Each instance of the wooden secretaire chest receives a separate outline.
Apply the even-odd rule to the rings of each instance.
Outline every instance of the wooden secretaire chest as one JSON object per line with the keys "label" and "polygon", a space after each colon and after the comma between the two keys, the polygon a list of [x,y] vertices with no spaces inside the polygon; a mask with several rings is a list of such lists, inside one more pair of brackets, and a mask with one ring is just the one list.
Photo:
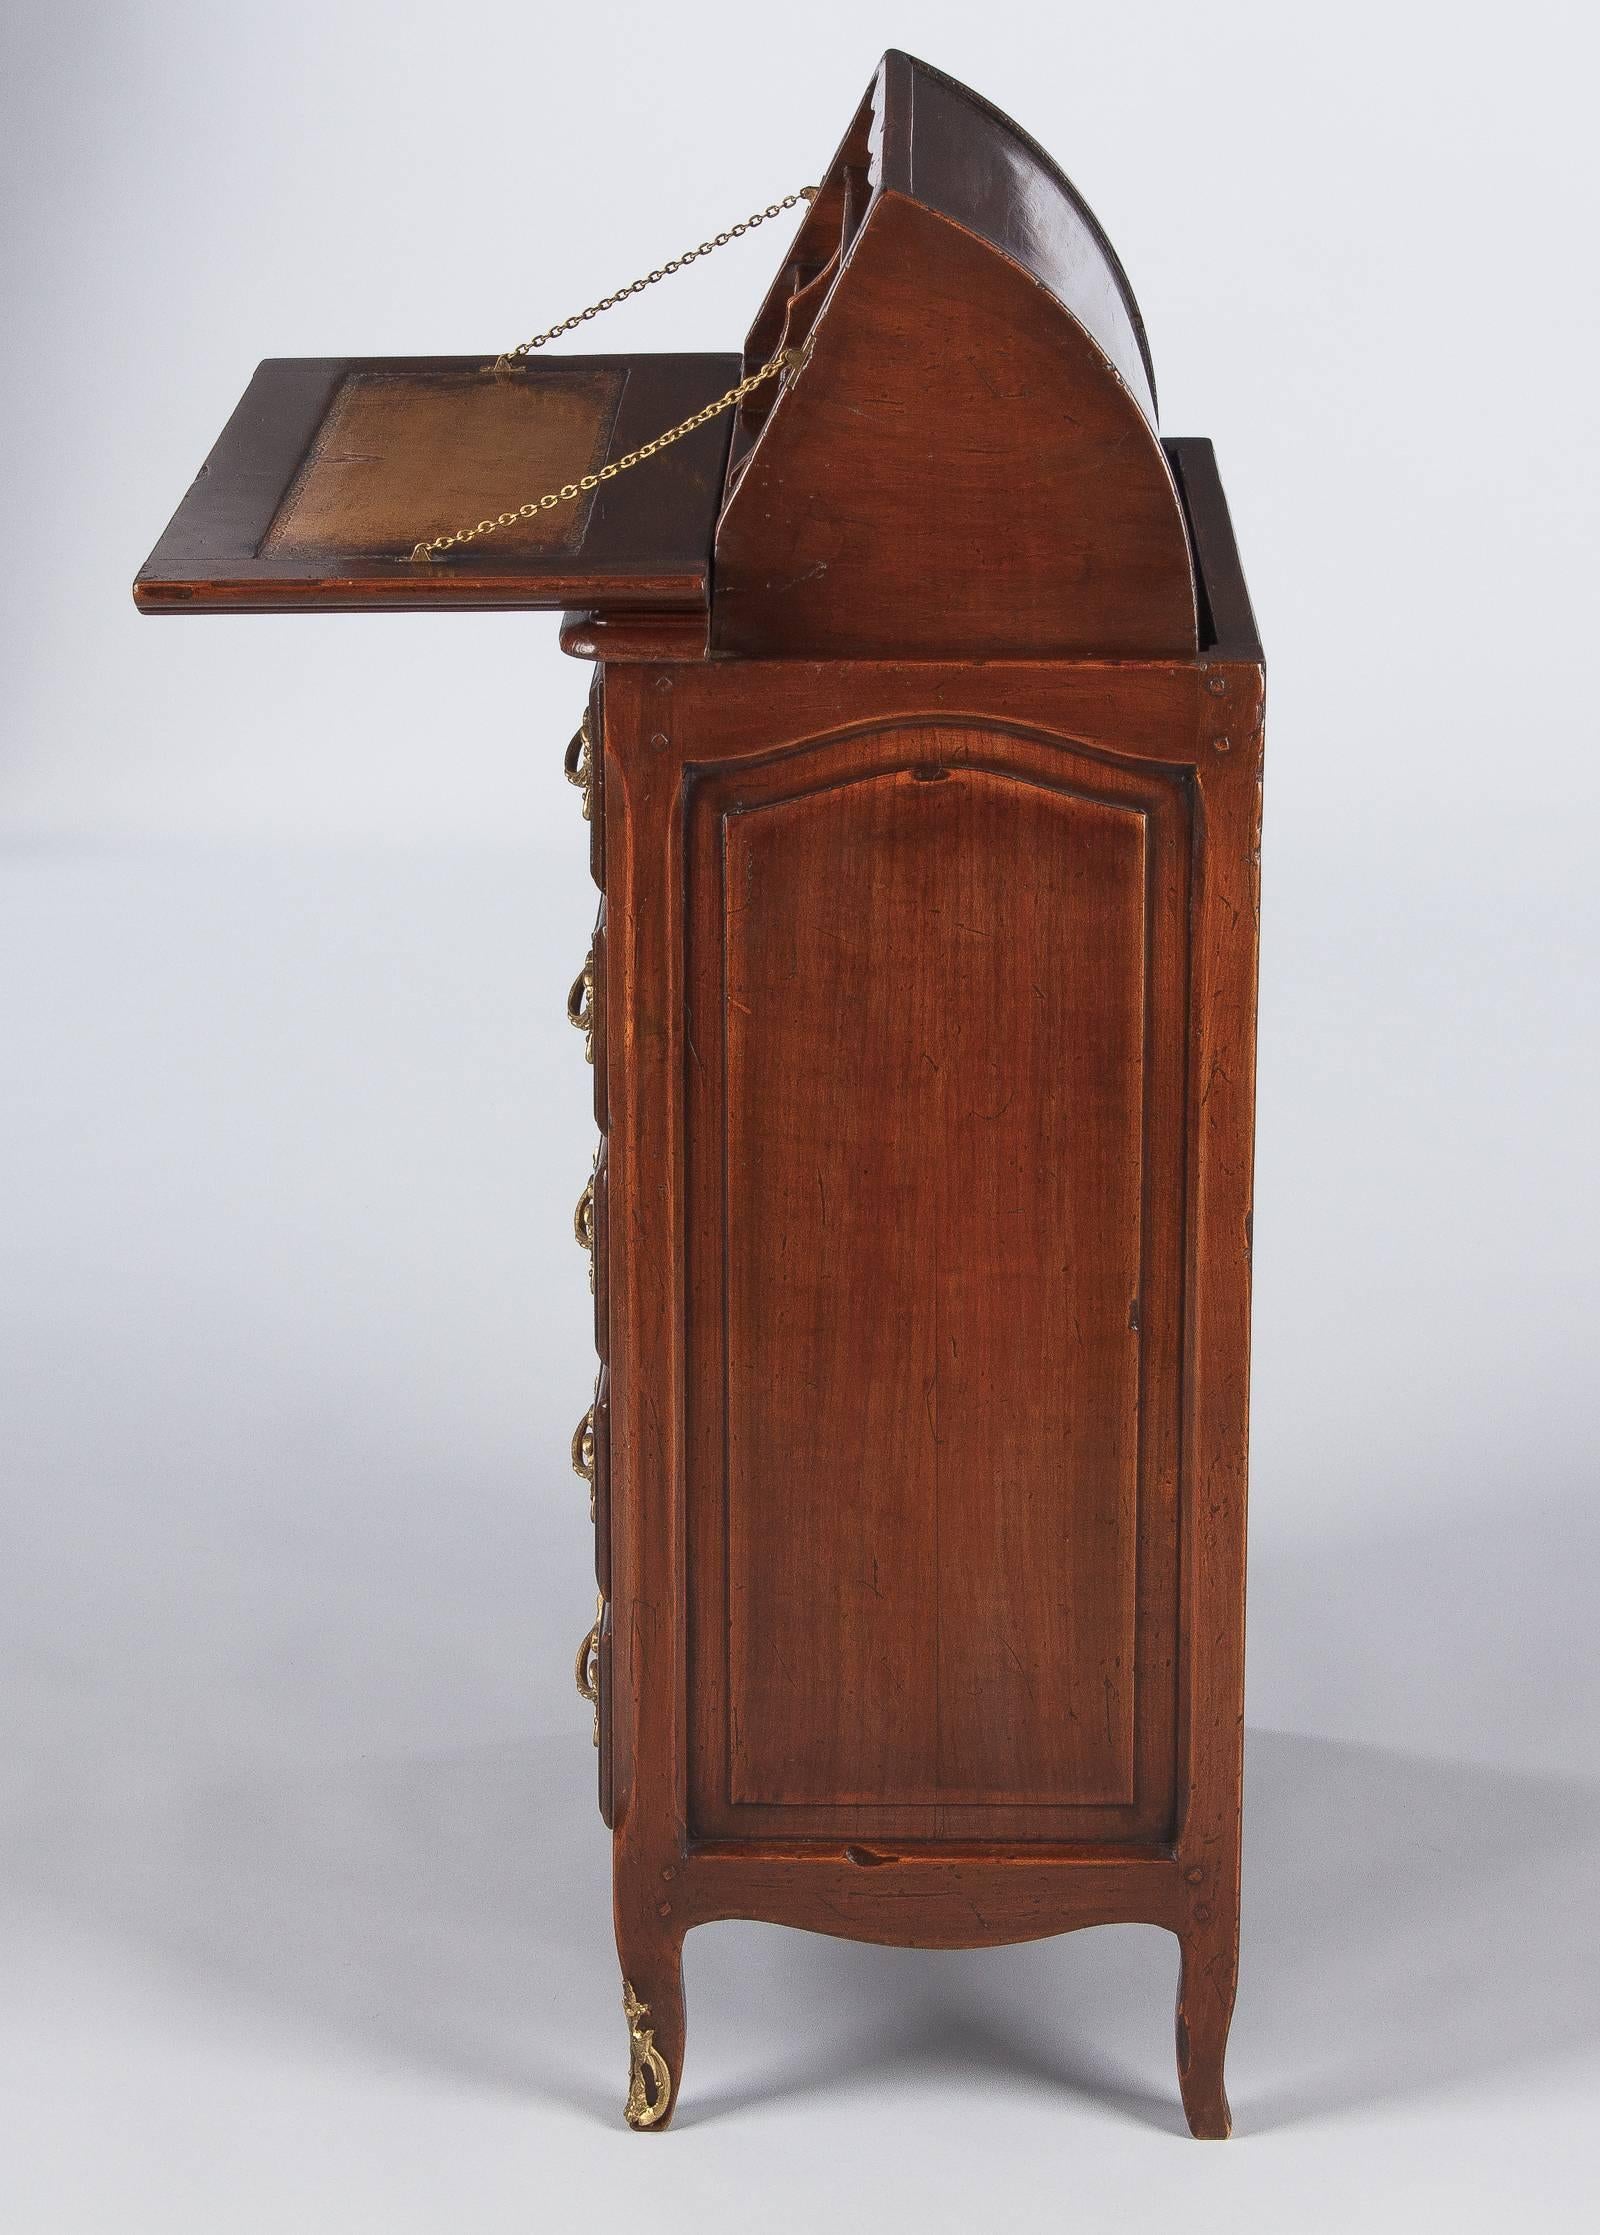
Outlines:
{"label": "wooden secretaire chest", "polygon": [[[564,647],[597,669],[569,766],[588,814],[600,913],[570,1008],[593,1061],[599,1146],[575,1224],[593,1259],[598,1382],[572,1451],[592,1490],[600,1614],[579,1652],[579,1686],[593,1702],[632,2052],[631,2121],[664,2125],[682,2074],[684,1933],[727,1916],[928,1947],[1011,1942],[1110,1920],[1160,1923],[1181,1942],[1177,2061],[1193,2131],[1227,2132],[1222,2066],[1237,1960],[1251,1160],[1262,663],[1209,444],[1160,440],[1144,329],[1120,265],[1076,191],[1018,129],[940,73],[892,52],[816,190],[742,357],[272,362],[265,366],[136,588],[147,608],[561,606]],[[450,517],[550,483],[553,492],[453,532]]]}

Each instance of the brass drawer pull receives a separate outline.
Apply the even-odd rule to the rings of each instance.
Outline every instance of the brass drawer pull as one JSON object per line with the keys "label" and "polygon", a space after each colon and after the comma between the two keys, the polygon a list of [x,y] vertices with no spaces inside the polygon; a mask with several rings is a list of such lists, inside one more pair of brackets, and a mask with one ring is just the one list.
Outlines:
{"label": "brass drawer pull", "polygon": [[589,1485],[589,1508],[591,1521],[596,1520],[596,1477],[597,1451],[595,1433],[595,1408],[592,1403],[574,1431],[571,1448],[572,1464],[575,1474]]}
{"label": "brass drawer pull", "polygon": [[591,819],[592,802],[591,797],[591,741],[588,724],[588,715],[586,710],[577,729],[568,745],[564,760],[564,772],[568,781],[581,790],[582,798],[582,815],[585,820]]}
{"label": "brass drawer pull", "polygon": [[592,1705],[598,1705],[598,1658],[600,1635],[600,1624],[598,1618],[581,1641],[576,1659],[574,1672],[576,1688],[580,1698]]}
{"label": "brass drawer pull", "polygon": [[592,945],[580,973],[573,982],[567,998],[566,1012],[568,1023],[585,1035],[585,1060],[594,1063],[595,987],[595,953]]}
{"label": "brass drawer pull", "polygon": [[589,1285],[592,1293],[595,1285],[595,1224],[594,1213],[595,1175],[591,1174],[577,1202],[573,1223],[575,1239],[589,1254]]}
{"label": "brass drawer pull", "polygon": [[604,1610],[604,1597],[597,1599],[597,1617],[581,1643],[576,1657],[574,1673],[578,1696],[594,1708],[594,1745],[599,1746],[599,1661],[601,1626]]}

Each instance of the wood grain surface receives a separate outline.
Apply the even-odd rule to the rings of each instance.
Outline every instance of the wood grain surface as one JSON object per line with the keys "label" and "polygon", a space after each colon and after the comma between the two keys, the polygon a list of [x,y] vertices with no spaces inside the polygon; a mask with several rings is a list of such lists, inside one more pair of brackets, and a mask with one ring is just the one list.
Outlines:
{"label": "wood grain surface", "polygon": [[1226,2129],[1221,2067],[1237,1952],[1250,1174],[1261,676],[1258,663],[617,662],[605,668],[612,1765],[619,1945],[628,1977],[650,1976],[672,2032],[683,1931],[730,1914],[921,1945],[986,1945],[1118,1918],[1163,1923],[1183,1941],[1180,2072],[1196,2132]]}
{"label": "wood grain surface", "polygon": [[711,545],[730,433],[726,417],[704,426],[639,467],[544,515],[533,533],[512,525],[425,563],[409,558],[415,542],[515,509],[650,440],[712,399],[738,377],[737,356],[699,354],[626,357],[546,357],[508,382],[494,378],[485,358],[270,359],[262,364],[134,584],[135,603],[147,613],[385,610],[563,609],[669,611],[697,616],[703,639],[709,602]]}
{"label": "wood grain surface", "polygon": [[694,1418],[695,1828],[897,1836],[1138,1834],[1171,1818],[1173,1699],[1160,1615],[1174,1604],[1170,1466],[1177,1389],[1170,1373],[1142,1395],[1143,1323],[1161,1333],[1177,1312],[1180,1082],[1148,1074],[1146,1044],[1180,1025],[1187,819],[1182,786],[1130,779],[1011,730],[931,723],[873,728],[694,784],[688,803],[691,1280],[706,1302],[689,1380]]}
{"label": "wood grain surface", "polygon": [[1210,444],[1159,438],[1148,343],[1128,279],[1080,194],[1028,136],[954,80],[891,51],[852,121],[748,333],[744,369],[790,351],[783,379],[570,510],[420,565],[410,543],[540,494],[653,437],[734,383],[737,357],[557,358],[499,384],[478,359],[270,361],[262,367],[134,589],[146,611],[564,606],[563,646],[596,662],[586,796],[600,909],[591,944],[596,1156],[584,1211],[594,1270],[593,1500],[601,1618],[586,1640],[622,1972],[676,2097],[684,2057],[683,1934],[730,1916],[919,1947],[984,1946],[1121,1920],[1159,1924],[1180,1940],[1176,2059],[1191,2130],[1229,2131],[1223,2063],[1237,1977],[1262,657]]}

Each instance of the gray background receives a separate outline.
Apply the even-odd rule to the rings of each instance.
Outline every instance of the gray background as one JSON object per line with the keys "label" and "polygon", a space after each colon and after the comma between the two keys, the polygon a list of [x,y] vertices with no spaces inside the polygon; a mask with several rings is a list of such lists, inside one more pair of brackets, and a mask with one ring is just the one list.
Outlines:
{"label": "gray background", "polygon": [[[19,2230],[511,2230],[613,2216],[655,2229],[1112,2225],[1312,2230],[1591,2224],[1581,2109],[1600,2075],[1594,1372],[1595,538],[1592,45],[1579,7],[838,5],[713,15],[628,7],[13,4],[5,19],[3,783],[3,1751],[0,1755],[0,2218]],[[1173,1943],[1135,1928],[983,1956],[883,1951],[729,1925],[690,1938],[690,2062],[674,2136],[641,2141],[619,2124],[625,2052],[587,1724],[569,1670],[591,1604],[587,1520],[564,1450],[592,1371],[570,1214],[590,1148],[586,1074],[560,1008],[593,911],[579,820],[558,764],[586,685],[544,617],[138,621],[126,585],[261,354],[493,350],[817,173],[891,39],[977,84],[1061,156],[1118,242],[1151,326],[1168,430],[1216,438],[1272,660],[1262,1019],[1246,1951],[1230,2069],[1239,2139],[1223,2150],[1182,2141],[1170,2046]],[[612,317],[603,348],[734,346],[779,254],[765,233]]]}

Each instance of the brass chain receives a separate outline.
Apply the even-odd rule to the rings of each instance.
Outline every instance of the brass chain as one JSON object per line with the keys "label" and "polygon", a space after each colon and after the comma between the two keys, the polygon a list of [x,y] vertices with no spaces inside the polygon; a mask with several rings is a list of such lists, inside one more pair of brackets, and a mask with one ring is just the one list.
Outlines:
{"label": "brass chain", "polygon": [[505,372],[537,349],[680,270],[804,202],[813,201],[817,190],[808,186],[753,214],[743,221],[690,249],[590,306],[504,353],[496,362],[495,371]]}
{"label": "brass chain", "polygon": [[653,455],[733,407],[763,383],[798,362],[801,352],[789,349],[768,362],[693,415],[644,444],[578,480],[469,527],[416,543],[409,557],[413,560],[431,560],[438,554],[467,543],[578,497]]}
{"label": "brass chain", "polygon": [[[646,443],[570,483],[468,527],[415,543],[409,558],[414,561],[432,561],[436,556],[573,500],[649,458],[739,404],[765,382],[799,365],[803,353],[786,349],[706,406]],[[521,363],[538,348],[801,203],[814,200],[817,189],[807,186],[769,206],[590,306],[502,354],[490,369],[496,377],[513,376]]]}

